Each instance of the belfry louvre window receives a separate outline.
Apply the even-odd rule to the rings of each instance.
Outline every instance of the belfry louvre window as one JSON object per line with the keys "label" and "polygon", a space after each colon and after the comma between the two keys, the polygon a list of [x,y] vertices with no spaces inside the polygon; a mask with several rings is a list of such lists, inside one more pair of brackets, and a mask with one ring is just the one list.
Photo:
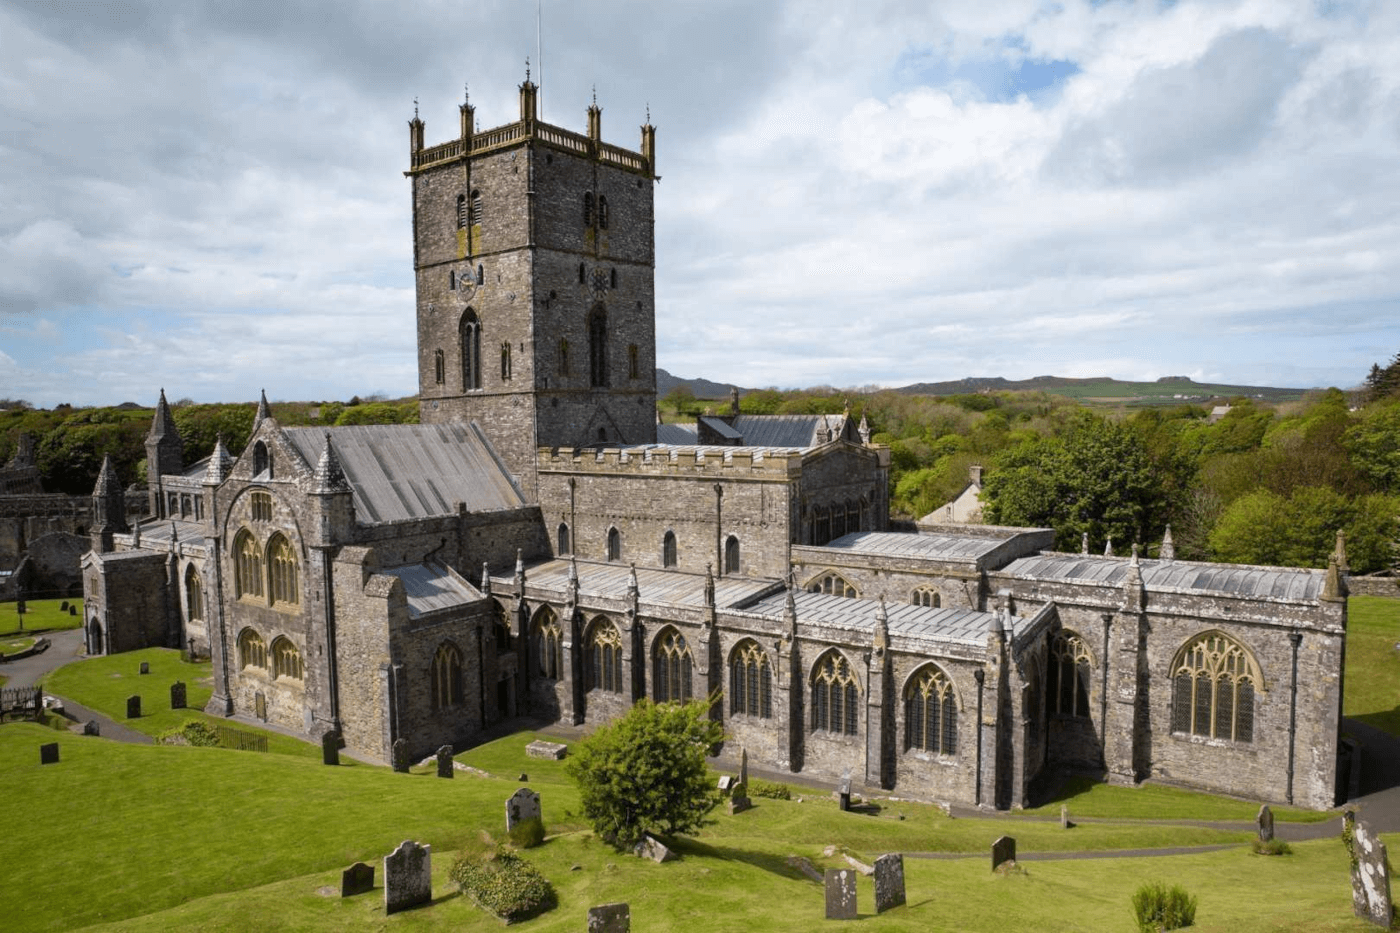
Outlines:
{"label": "belfry louvre window", "polygon": [[294,549],[286,538],[278,533],[268,543],[268,576],[273,604],[280,604],[294,606],[299,604],[298,560]]}
{"label": "belfry louvre window", "polygon": [[772,718],[772,671],[765,653],[755,641],[748,639],[736,646],[730,660],[730,711],[732,715],[745,715]]}
{"label": "belfry louvre window", "polygon": [[250,533],[245,530],[239,532],[235,538],[233,551],[235,559],[235,581],[236,595],[241,598],[246,597],[262,597],[264,593],[262,575],[262,554],[256,541]]}
{"label": "belfry louvre window", "polygon": [[620,694],[623,688],[622,679],[622,645],[621,638],[615,626],[607,621],[603,620],[596,623],[591,631],[588,643],[590,659],[587,689],[597,689]]}
{"label": "belfry louvre window", "polygon": [[266,645],[261,636],[254,629],[246,628],[240,634],[237,642],[240,668],[252,667],[266,669],[267,665],[267,652]]}
{"label": "belfry louvre window", "polygon": [[655,649],[655,673],[653,698],[655,702],[688,702],[692,697],[692,656],[684,636],[674,629],[669,629],[658,637]]}
{"label": "belfry louvre window", "polygon": [[834,651],[830,651],[819,661],[813,673],[811,686],[812,732],[823,731],[854,736],[858,731],[860,692],[857,681],[845,658]]}
{"label": "belfry louvre window", "polygon": [[478,190],[472,190],[471,195],[470,222],[473,225],[479,225],[483,223],[484,215],[484,204],[482,196]]}
{"label": "belfry louvre window", "polygon": [[957,709],[951,681],[943,671],[935,666],[927,665],[911,678],[905,689],[905,721],[906,725],[905,748],[922,750],[947,755],[956,754]]}
{"label": "belfry louvre window", "polygon": [[1047,664],[1047,695],[1048,712],[1064,716],[1085,717],[1090,716],[1089,697],[1089,687],[1092,659],[1082,638],[1072,631],[1061,630],[1051,639]]}
{"label": "belfry louvre window", "polygon": [[456,224],[459,229],[465,228],[469,222],[467,200],[466,195],[459,195],[456,204]]}
{"label": "belfry louvre window", "polygon": [[1178,653],[1172,665],[1173,691],[1172,732],[1240,742],[1252,742],[1256,692],[1262,689],[1263,680],[1256,662],[1243,646],[1221,632],[1208,632],[1188,641]]}
{"label": "belfry louvre window", "polygon": [[537,613],[532,627],[533,653],[536,660],[538,674],[543,678],[549,680],[559,680],[561,664],[561,646],[562,634],[557,617],[551,609],[544,607]]}
{"label": "belfry louvre window", "polygon": [[272,644],[273,672],[275,678],[283,678],[301,681],[304,677],[303,663],[299,650],[286,636],[279,636]]}
{"label": "belfry louvre window", "polygon": [[438,648],[434,656],[430,673],[430,684],[431,706],[434,710],[443,709],[459,705],[463,702],[463,687],[461,653],[457,647],[450,642],[444,642]]}
{"label": "belfry louvre window", "polygon": [[839,574],[834,572],[828,572],[813,579],[807,586],[808,591],[814,593],[821,593],[851,598],[856,598],[858,594],[855,588]]}

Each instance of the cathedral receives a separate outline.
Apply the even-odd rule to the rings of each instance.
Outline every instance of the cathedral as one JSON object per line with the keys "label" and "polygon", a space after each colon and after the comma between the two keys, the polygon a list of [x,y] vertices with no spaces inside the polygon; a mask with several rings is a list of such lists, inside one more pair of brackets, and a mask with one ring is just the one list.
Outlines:
{"label": "cathedral", "polygon": [[418,758],[445,744],[466,748],[496,724],[521,715],[587,727],[609,721],[642,697],[661,702],[713,697],[731,757],[743,747],[757,766],[919,798],[1004,809],[1029,805],[1043,778],[1072,770],[1130,786],[1146,779],[1303,807],[1330,808],[1347,776],[1339,735],[1347,611],[1345,554],[1340,545],[1328,571],[1176,561],[1168,538],[1155,558],[1053,552],[1053,531],[925,521],[914,532],[889,529],[889,451],[849,416],[742,416],[736,403],[685,426],[656,423],[653,187],[658,179],[655,128],[643,125],[637,151],[603,142],[599,107],[588,107],[585,135],[539,121],[536,85],[525,80],[517,122],[479,132],[470,103],[461,104],[458,136],[429,148],[417,116],[409,125],[420,410],[419,425],[282,427],[263,397],[249,443],[236,458],[219,442],[210,458],[189,465],[162,389],[147,445],[149,518],[129,526],[121,482],[106,463],[94,491],[90,551],[82,558],[87,652],[97,655],[162,644],[212,659],[211,715],[252,717],[317,738],[333,731],[347,747],[387,762],[397,741]]}

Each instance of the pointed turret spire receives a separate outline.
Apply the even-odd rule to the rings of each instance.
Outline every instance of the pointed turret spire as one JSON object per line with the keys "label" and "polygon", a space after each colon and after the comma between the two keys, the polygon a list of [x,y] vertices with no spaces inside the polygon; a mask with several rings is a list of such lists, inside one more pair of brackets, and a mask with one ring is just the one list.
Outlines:
{"label": "pointed turret spire", "polygon": [[1082,533],[1081,540],[1081,554],[1088,555],[1089,553],[1089,537],[1087,531]]}
{"label": "pointed turret spire", "polygon": [[219,485],[226,479],[234,460],[225,446],[222,431],[217,435],[215,446],[211,454],[204,478],[204,485]]}
{"label": "pointed turret spire", "polygon": [[863,444],[870,444],[871,433],[865,413],[863,412],[858,428],[858,433]]}
{"label": "pointed turret spire", "polygon": [[1111,535],[1106,540],[1104,555],[1110,557],[1115,556],[1114,553]]}
{"label": "pointed turret spire", "polygon": [[154,415],[152,427],[147,439],[148,441],[157,440],[168,437],[178,437],[178,431],[168,405],[163,387],[160,391],[158,404]]}
{"label": "pointed turret spire", "polygon": [[122,488],[111,460],[110,454],[106,454],[103,459],[93,493],[96,496],[109,496],[122,493]]}
{"label": "pointed turret spire", "polygon": [[1166,561],[1175,560],[1174,544],[1172,536],[1170,523],[1166,527],[1160,550],[1160,556],[1162,560]]}
{"label": "pointed turret spire", "polygon": [[1139,546],[1135,541],[1131,548],[1131,565],[1134,567],[1140,567],[1139,556]]}
{"label": "pointed turret spire", "polygon": [[270,409],[267,400],[265,389],[260,391],[260,401],[255,416],[254,422],[252,428],[254,434],[263,421],[271,416]]}
{"label": "pointed turret spire", "polygon": [[331,433],[327,430],[324,435],[324,446],[314,474],[314,492],[319,493],[332,493],[348,491],[349,486],[342,467],[334,450],[331,439]]}

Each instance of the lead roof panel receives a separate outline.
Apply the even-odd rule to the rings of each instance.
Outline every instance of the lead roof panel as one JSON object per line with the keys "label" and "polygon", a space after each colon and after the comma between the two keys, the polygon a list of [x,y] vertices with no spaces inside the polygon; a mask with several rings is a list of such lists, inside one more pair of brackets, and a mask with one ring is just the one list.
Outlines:
{"label": "lead roof panel", "polygon": [[[1253,598],[1262,597],[1291,600],[1314,601],[1320,597],[1325,579],[1325,572],[1317,570],[1239,565],[1226,565],[1181,561],[1142,560],[1139,565],[1146,590],[1192,591]],[[1121,586],[1131,564],[1130,559],[1089,555],[1043,554],[1020,558],[1007,565],[1005,572],[1019,577],[1048,581],[1058,580],[1095,583],[1107,586]]]}
{"label": "lead roof panel", "polygon": [[403,584],[411,618],[418,618],[427,613],[469,604],[480,600],[483,596],[477,589],[455,577],[446,567],[433,563],[408,565],[386,569],[383,573],[397,577]]}

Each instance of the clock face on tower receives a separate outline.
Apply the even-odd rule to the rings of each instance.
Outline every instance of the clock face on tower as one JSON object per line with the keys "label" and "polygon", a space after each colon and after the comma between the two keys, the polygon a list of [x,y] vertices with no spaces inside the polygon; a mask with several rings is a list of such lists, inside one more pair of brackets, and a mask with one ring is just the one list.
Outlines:
{"label": "clock face on tower", "polygon": [[465,303],[471,302],[477,291],[478,287],[475,272],[470,266],[463,266],[457,271],[457,290],[459,298]]}
{"label": "clock face on tower", "polygon": [[607,273],[601,269],[594,269],[591,276],[591,287],[595,299],[602,299],[609,286],[609,278]]}

